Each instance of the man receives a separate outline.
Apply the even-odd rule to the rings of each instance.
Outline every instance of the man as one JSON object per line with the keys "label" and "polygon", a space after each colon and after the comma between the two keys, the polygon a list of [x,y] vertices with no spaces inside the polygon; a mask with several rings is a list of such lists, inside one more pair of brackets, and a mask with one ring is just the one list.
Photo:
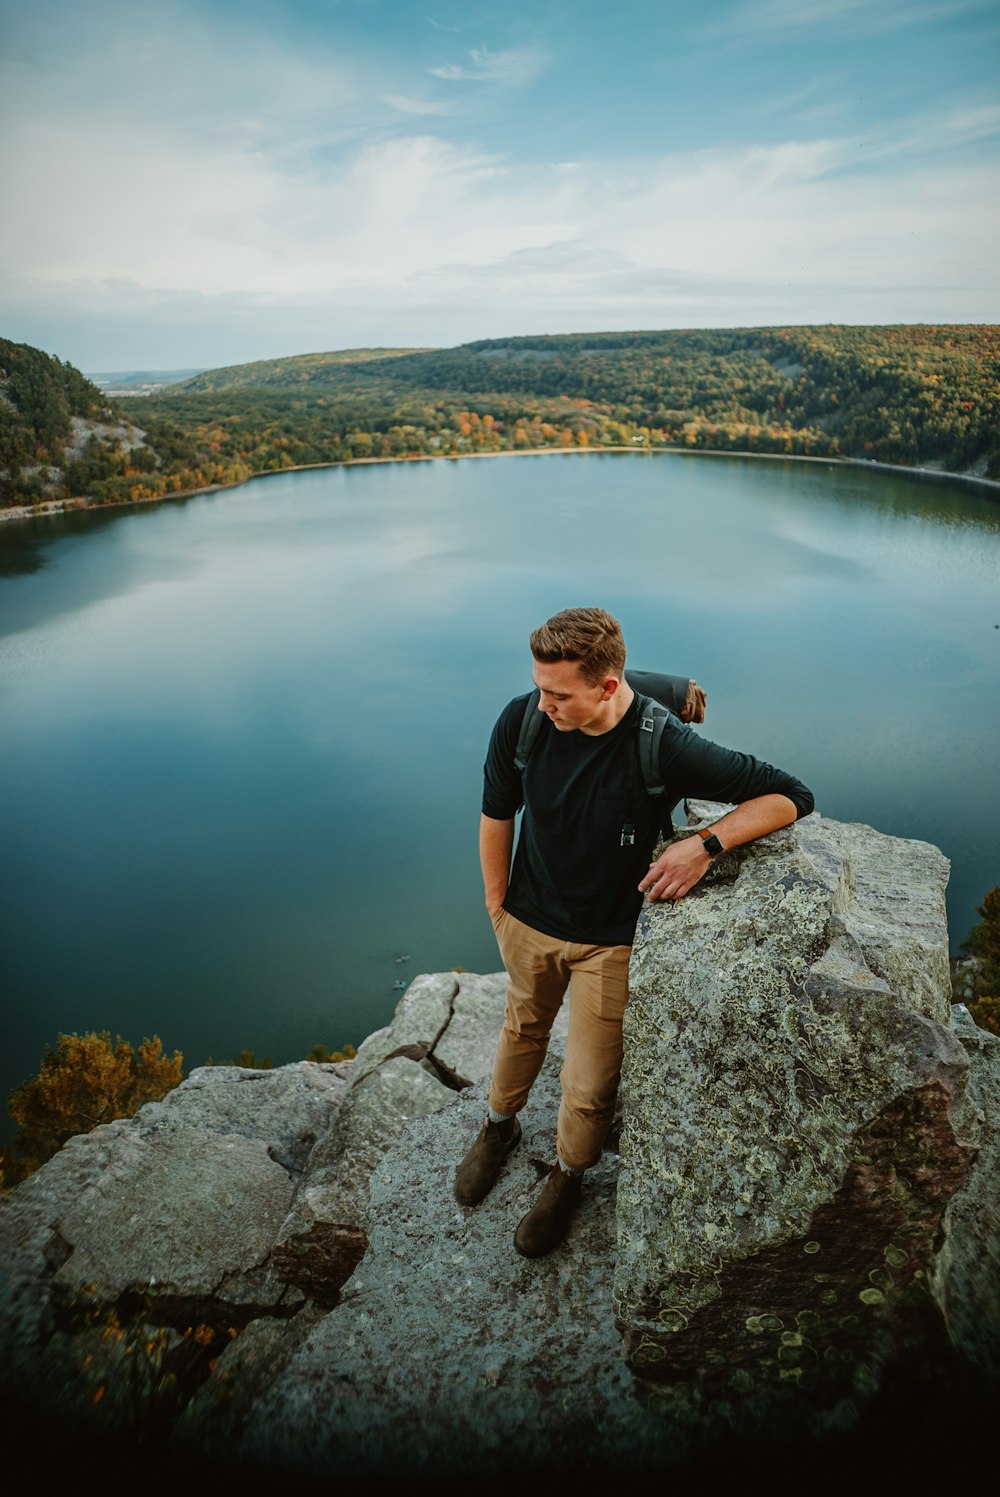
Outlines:
{"label": "man", "polygon": [[[522,774],[513,761],[528,695],[510,701],[495,725],[486,759],[480,842],[485,899],[509,979],[507,1004],[481,1132],[456,1172],[455,1196],[470,1207],[485,1197],[521,1136],[517,1116],[544,1061],[551,1028],[569,985],[570,1009],[557,1131],[557,1160],[538,1200],[516,1229],[515,1248],[526,1257],[542,1256],[562,1241],[578,1203],[584,1171],[598,1161],[612,1119],[622,1060],[622,1020],[627,998],[631,944],[642,900],[679,900],[701,879],[719,852],[766,835],[813,810],[813,796],[797,779],[753,757],[709,742],[671,715],[660,742],[660,770],[667,793],[660,800],[649,797],[637,768],[638,697],[625,679],[625,645],[618,621],[601,608],[572,608],[556,615],[530,636],[539,711],[546,718]],[[650,862],[664,813],[686,795],[735,804],[709,831],[670,843],[660,857]],[[524,810],[513,870],[515,816]]]}

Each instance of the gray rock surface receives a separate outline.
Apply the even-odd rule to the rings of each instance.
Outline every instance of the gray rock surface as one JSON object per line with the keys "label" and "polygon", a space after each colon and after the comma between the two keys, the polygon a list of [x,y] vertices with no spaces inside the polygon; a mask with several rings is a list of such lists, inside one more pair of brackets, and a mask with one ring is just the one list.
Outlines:
{"label": "gray rock surface", "polygon": [[488,1076],[503,1015],[506,990],[505,974],[440,973],[416,976],[399,1002],[391,1024],[365,1039],[354,1061],[350,1088],[336,1130],[314,1149],[291,1208],[277,1235],[272,1261],[274,1272],[324,1305],[332,1306],[367,1246],[367,1204],[370,1175],[411,1119],[432,1114],[454,1101],[457,1092]]}
{"label": "gray rock surface", "polygon": [[267,1460],[303,1473],[344,1472],[411,1481],[464,1476],[474,1482],[533,1472],[618,1471],[683,1459],[686,1441],[637,1401],[612,1313],[610,1287],[614,1258],[617,1157],[609,1152],[589,1175],[583,1202],[565,1247],[544,1261],[521,1259],[511,1244],[517,1223],[533,1203],[554,1160],[561,1041],[557,1037],[522,1118],[524,1137],[487,1200],[472,1210],[457,1205],[452,1194],[455,1166],[477,1133],[484,1107],[485,1085],[462,1095],[435,1116],[413,1121],[371,1177],[368,1251],[341,1293],[340,1304],[319,1323],[251,1411],[240,1455],[251,1465]]}
{"label": "gray rock surface", "polygon": [[[652,1400],[673,1416],[696,1400],[701,1416],[756,1429],[769,1418],[804,1419],[816,1430],[853,1421],[899,1360],[932,1331],[937,1312],[929,1288],[944,1209],[970,1173],[978,1141],[963,1114],[969,1059],[952,1030],[944,897],[948,863],[936,848],[813,817],[724,858],[684,901],[644,911],[632,959],[632,997],[626,1017],[627,1053],[615,1295],[631,1366],[652,1384]],[[724,808],[697,807],[710,820]]]}
{"label": "gray rock surface", "polygon": [[961,1348],[983,1377],[1000,1390],[1000,1039],[976,1026],[964,1005],[954,1005],[954,1029],[970,1060],[970,1079],[967,1098],[969,1116],[963,1120],[977,1152],[968,1177],[948,1203],[943,1218],[944,1238],[936,1257],[932,1288],[943,1313],[951,1343]]}
{"label": "gray rock surface", "polygon": [[712,1471],[731,1484],[750,1448],[767,1461],[805,1427],[795,1472],[813,1483],[854,1429],[874,1428],[880,1447],[901,1436],[925,1465],[943,1426],[959,1422],[965,1455],[1000,1388],[1000,1044],[950,1007],[942,895],[947,866],[935,848],[813,818],[720,861],[684,902],[647,911],[634,957],[623,1088],[626,1113],[621,1159],[609,1150],[589,1177],[570,1237],[549,1259],[520,1259],[511,1240],[553,1160],[565,1007],[545,1067],[522,1117],[524,1137],[487,1200],[471,1211],[453,1201],[454,1168],[478,1130],[504,999],[504,974],[433,973],[413,980],[389,1026],[366,1039],[354,1063],[197,1071],[163,1102],[73,1141],[0,1204],[0,1369],[7,1406],[37,1420],[31,1450],[61,1429],[77,1455],[92,1434],[98,1472],[131,1439],[157,1460],[242,1483],[261,1473],[463,1482],[480,1492],[541,1472],[582,1482]]}
{"label": "gray rock surface", "polygon": [[0,1356],[9,1386],[37,1390],[45,1400],[58,1387],[62,1403],[75,1407],[97,1385],[116,1382],[125,1401],[135,1402],[135,1377],[148,1379],[160,1360],[159,1350],[123,1361],[131,1343],[146,1346],[139,1326],[174,1327],[181,1333],[196,1322],[237,1329],[259,1315],[289,1315],[303,1297],[270,1272],[271,1245],[293,1198],[298,1170],[315,1143],[330,1127],[347,1087],[350,1066],[303,1063],[272,1072],[223,1067],[198,1069],[162,1102],[145,1106],[134,1119],[118,1120],[72,1139],[49,1163],[0,1203]]}
{"label": "gray rock surface", "polygon": [[357,1084],[371,1069],[393,1055],[404,1053],[408,1058],[423,1063],[424,1069],[455,1091],[475,1083],[489,1073],[502,1020],[506,995],[506,980],[503,973],[484,975],[465,972],[416,975],[402,996],[389,1026],[368,1037],[358,1049],[352,1084]]}

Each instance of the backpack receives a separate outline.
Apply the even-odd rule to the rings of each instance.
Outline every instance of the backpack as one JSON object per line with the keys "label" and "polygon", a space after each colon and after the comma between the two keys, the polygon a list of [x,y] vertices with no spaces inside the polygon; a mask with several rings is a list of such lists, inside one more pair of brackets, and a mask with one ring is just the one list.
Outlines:
{"label": "backpack", "polygon": [[[665,726],[671,716],[681,717],[692,683],[690,678],[675,676],[653,678],[650,673],[626,670],[623,677],[636,693],[638,705],[636,749],[639,770],[647,797],[662,798],[666,788],[660,776],[660,745]],[[542,726],[543,714],[538,711],[540,693],[536,687],[526,702],[514,755],[514,763],[519,772],[523,773]],[[633,823],[626,823],[622,829],[622,845],[633,845],[635,836]],[[645,690],[655,679],[660,695],[654,696]],[[702,711],[692,720],[701,721],[704,716],[702,692]],[[665,816],[664,831],[670,824],[669,810]]]}

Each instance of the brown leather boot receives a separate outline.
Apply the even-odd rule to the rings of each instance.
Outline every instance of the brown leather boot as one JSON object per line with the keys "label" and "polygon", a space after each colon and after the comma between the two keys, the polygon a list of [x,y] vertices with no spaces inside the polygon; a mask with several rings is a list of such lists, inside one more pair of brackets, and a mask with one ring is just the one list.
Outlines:
{"label": "brown leather boot", "polygon": [[514,1244],[518,1252],[527,1257],[540,1257],[550,1252],[565,1236],[580,1199],[583,1175],[565,1172],[557,1162],[533,1208],[523,1217],[515,1233]]}
{"label": "brown leather boot", "polygon": [[454,1194],[459,1203],[468,1206],[475,1205],[487,1195],[495,1183],[503,1163],[519,1142],[521,1137],[520,1124],[515,1116],[512,1129],[506,1123],[493,1123],[487,1117],[475,1142],[456,1171]]}

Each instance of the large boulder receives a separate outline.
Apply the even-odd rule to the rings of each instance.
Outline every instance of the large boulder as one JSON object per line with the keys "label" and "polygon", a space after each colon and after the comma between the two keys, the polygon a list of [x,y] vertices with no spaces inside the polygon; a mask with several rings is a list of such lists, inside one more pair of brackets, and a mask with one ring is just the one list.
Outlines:
{"label": "large boulder", "polygon": [[346,1090],[351,1066],[302,1063],[271,1072],[225,1067],[198,1069],[161,1102],[149,1104],[133,1119],[114,1121],[70,1140],[54,1158],[3,1201],[0,1213],[0,1362],[8,1395],[76,1413],[98,1401],[100,1416],[126,1422],[149,1403],[152,1388],[172,1366],[173,1385],[196,1382],[219,1344],[259,1317],[285,1319],[303,1304],[303,1294],[273,1275],[270,1259],[275,1236],[290,1207],[305,1159],[331,1126]]}
{"label": "large boulder", "polygon": [[[970,1060],[952,1027],[944,896],[948,864],[936,847],[814,817],[725,856],[684,900],[644,911],[633,953],[623,1081],[624,1118],[614,1294],[629,1365],[646,1386],[648,1402],[668,1415],[752,1432],[777,1423],[817,1432],[849,1424],[895,1374],[941,1342],[941,1310],[933,1288],[946,1211],[970,1176],[983,1135],[982,1120],[968,1100]],[[970,1250],[959,1244],[967,1218],[956,1208],[952,1221],[951,1275],[971,1273]],[[952,1285],[950,1323],[967,1329],[977,1317]],[[695,820],[706,824],[727,808],[694,806]],[[982,1234],[998,1242],[996,1203]],[[980,1303],[986,1287],[981,1278],[971,1297]]]}

